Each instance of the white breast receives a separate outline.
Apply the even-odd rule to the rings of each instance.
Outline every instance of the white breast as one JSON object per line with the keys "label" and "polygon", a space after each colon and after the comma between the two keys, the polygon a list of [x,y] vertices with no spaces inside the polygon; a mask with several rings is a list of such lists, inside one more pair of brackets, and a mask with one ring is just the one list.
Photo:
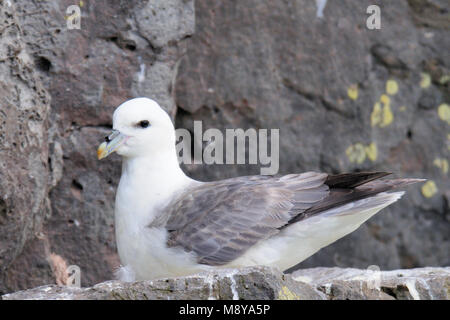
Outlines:
{"label": "white breast", "polygon": [[[121,275],[121,280],[140,280],[179,275],[196,272],[204,268],[197,264],[193,255],[186,253],[182,248],[168,248],[166,244],[167,232],[163,227],[148,227],[151,223],[161,212],[176,192],[176,188],[182,190],[194,182],[181,172],[172,171],[167,173],[156,171],[139,164],[140,172],[135,170],[137,164],[124,163],[121,179],[117,190],[115,206],[115,219],[116,239],[119,256],[122,264],[125,268],[126,272]],[[152,172],[158,172],[158,177],[152,176]]]}

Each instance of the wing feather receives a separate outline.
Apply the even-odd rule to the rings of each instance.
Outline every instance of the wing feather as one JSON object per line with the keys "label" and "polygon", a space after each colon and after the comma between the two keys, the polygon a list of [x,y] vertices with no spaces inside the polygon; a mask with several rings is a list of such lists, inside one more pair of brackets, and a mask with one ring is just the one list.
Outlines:
{"label": "wing feather", "polygon": [[163,220],[169,235],[167,243],[171,247],[183,247],[186,251],[195,253],[199,263],[211,265],[223,265],[233,261],[258,242],[271,237],[287,226],[332,208],[337,207],[399,187],[423,180],[417,179],[375,180],[388,174],[383,172],[365,173],[352,173],[330,176],[324,173],[308,172],[301,174],[291,174],[280,177],[266,176],[257,176],[241,177],[213,182],[202,183],[191,188],[166,207]]}
{"label": "wing feather", "polygon": [[279,177],[258,176],[234,178],[215,182],[204,183],[188,191],[178,198],[176,202],[169,205],[168,218],[166,227],[169,233],[168,246],[181,246],[186,250],[195,252],[200,263],[212,265],[222,265],[234,260],[259,241],[266,239],[279,232],[279,228],[293,218],[328,196],[329,188],[324,183],[328,175],[323,173],[308,172],[301,174],[295,174]]}

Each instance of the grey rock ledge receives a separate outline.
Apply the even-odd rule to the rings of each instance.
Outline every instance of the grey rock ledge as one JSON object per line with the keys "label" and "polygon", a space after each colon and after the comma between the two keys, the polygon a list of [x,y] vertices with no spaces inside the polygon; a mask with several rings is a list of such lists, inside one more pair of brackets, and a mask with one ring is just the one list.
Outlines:
{"label": "grey rock ledge", "polygon": [[240,269],[226,269],[217,271],[213,273],[202,273],[184,277],[162,279],[151,281],[142,281],[127,283],[114,280],[104,282],[88,288],[82,288],[52,285],[43,286],[32,289],[4,295],[0,299],[7,300],[38,299],[55,300],[94,300],[103,299],[107,300],[150,299],[223,299],[227,300],[236,299],[251,300],[255,299],[310,300],[357,299],[397,300],[414,299],[448,300],[450,296],[450,267],[441,268],[435,267],[375,272],[370,270],[366,270],[346,268],[316,268],[299,270],[291,274],[284,274],[278,270],[266,267],[252,267]]}

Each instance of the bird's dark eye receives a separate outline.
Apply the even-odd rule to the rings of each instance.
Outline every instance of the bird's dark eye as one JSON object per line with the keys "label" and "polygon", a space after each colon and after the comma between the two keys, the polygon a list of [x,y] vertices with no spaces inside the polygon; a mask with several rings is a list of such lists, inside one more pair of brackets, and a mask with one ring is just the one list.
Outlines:
{"label": "bird's dark eye", "polygon": [[143,120],[139,122],[138,125],[139,126],[142,128],[146,128],[149,127],[150,124],[148,120]]}

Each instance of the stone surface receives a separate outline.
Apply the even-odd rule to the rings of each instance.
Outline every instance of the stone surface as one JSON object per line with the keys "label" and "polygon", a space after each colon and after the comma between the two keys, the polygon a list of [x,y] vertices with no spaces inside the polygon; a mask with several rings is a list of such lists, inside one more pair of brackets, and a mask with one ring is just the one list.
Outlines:
{"label": "stone surface", "polygon": [[23,249],[27,241],[35,238],[35,234],[40,232],[44,219],[50,214],[50,205],[48,194],[51,176],[49,172],[48,117],[50,106],[50,98],[34,69],[33,58],[27,51],[26,45],[22,37],[21,27],[18,21],[12,5],[2,1],[0,5],[0,293],[2,289],[2,284],[6,279],[6,271]]}
{"label": "stone surface", "polygon": [[81,288],[50,285],[2,296],[3,300],[30,299],[111,299],[116,300],[145,299],[163,299],[168,300],[179,299],[183,300],[214,299],[234,300],[251,299],[322,299],[326,296],[311,286],[303,283],[294,281],[289,275],[283,275],[280,271],[266,267],[255,267],[237,270],[233,269],[225,269],[210,273],[199,274],[186,277],[172,278],[150,281],[143,281],[131,283],[126,283],[118,281],[109,281],[98,284],[90,288]]}
{"label": "stone surface", "polygon": [[434,268],[430,267],[426,268],[391,270],[393,271],[380,271],[376,269],[365,270],[349,268],[338,268],[323,268],[301,269],[294,272],[292,276],[295,280],[310,284],[327,295],[328,299],[336,300],[357,299],[404,300],[450,300],[450,268]]}
{"label": "stone surface", "polygon": [[222,270],[211,273],[199,274],[185,277],[127,283],[116,281],[108,281],[89,288],[81,288],[51,285],[5,295],[0,298],[7,300],[40,299],[56,300],[60,299],[81,300],[138,300],[157,299],[172,300],[176,299],[187,300],[204,300],[208,299],[237,300],[311,300],[344,299],[375,299],[390,300],[413,299],[440,300],[449,299],[450,268],[432,268],[405,270],[398,270],[380,273],[381,279],[379,289],[369,285],[372,276],[366,270],[329,268],[316,268],[297,271],[294,278],[289,275],[284,275],[278,270],[265,267],[253,267],[249,268]]}

